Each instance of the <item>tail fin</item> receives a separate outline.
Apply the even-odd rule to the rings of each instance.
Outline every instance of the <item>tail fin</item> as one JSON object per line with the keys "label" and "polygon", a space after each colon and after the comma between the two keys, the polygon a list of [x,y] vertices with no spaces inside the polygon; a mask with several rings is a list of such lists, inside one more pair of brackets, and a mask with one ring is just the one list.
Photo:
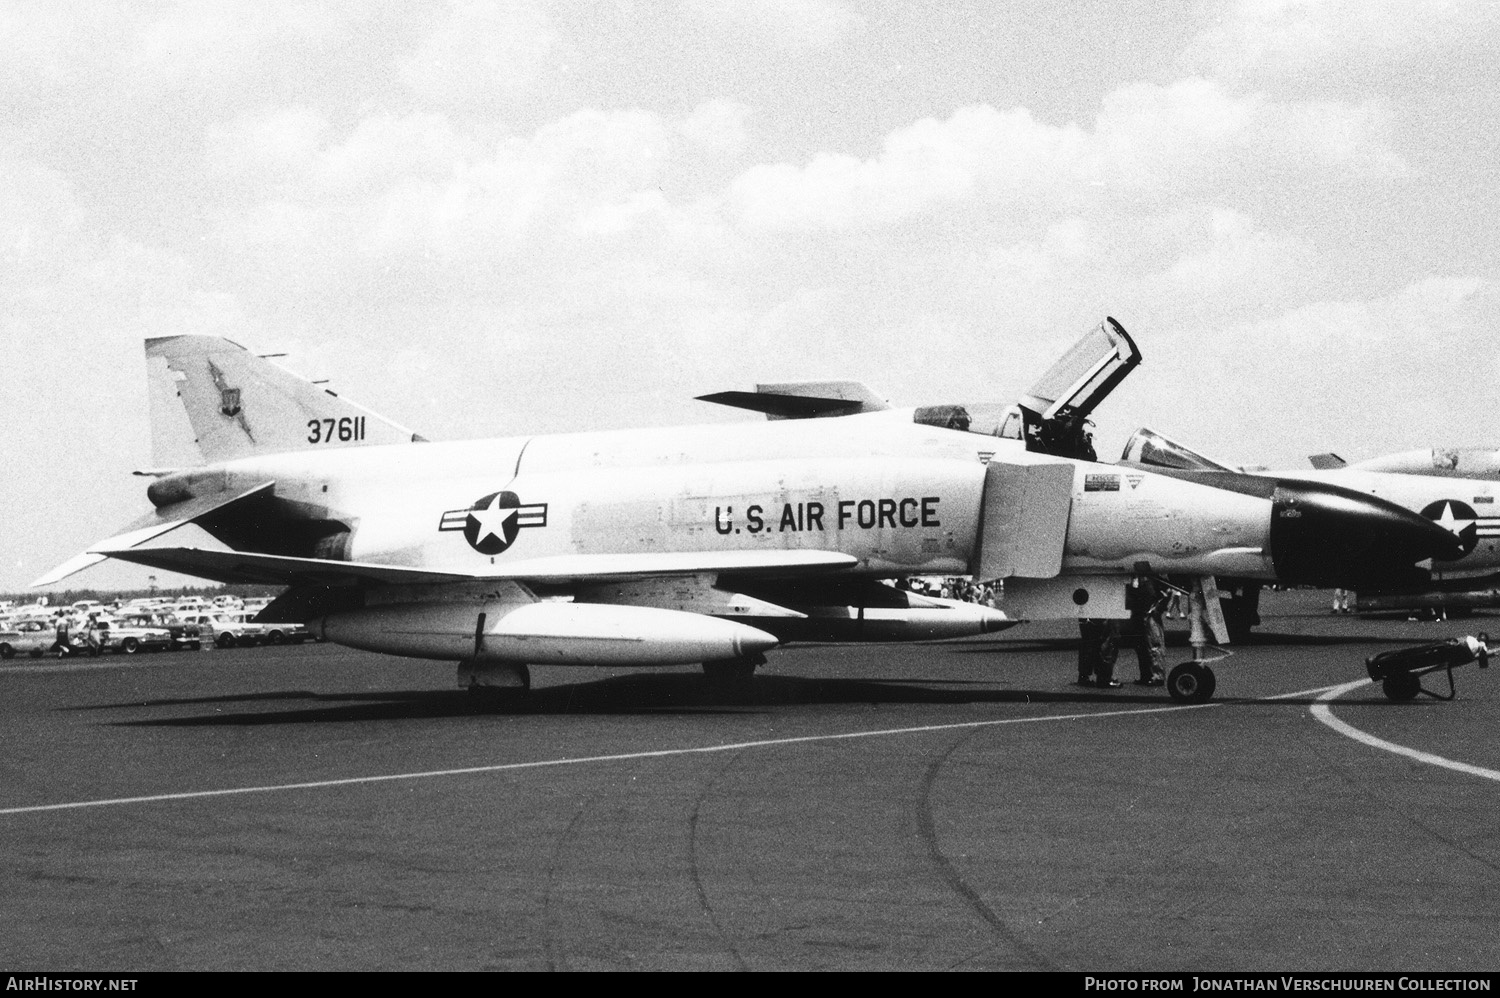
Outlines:
{"label": "tail fin", "polygon": [[416,442],[424,438],[272,363],[229,340],[213,336],[187,335],[145,340],[151,406],[153,461],[163,467],[194,465],[295,450]]}

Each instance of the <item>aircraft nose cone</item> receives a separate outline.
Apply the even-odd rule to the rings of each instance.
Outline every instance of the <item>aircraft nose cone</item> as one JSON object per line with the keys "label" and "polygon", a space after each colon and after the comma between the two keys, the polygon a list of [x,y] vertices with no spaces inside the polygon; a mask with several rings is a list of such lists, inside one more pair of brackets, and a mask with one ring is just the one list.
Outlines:
{"label": "aircraft nose cone", "polygon": [[1458,538],[1431,520],[1385,500],[1338,486],[1278,479],[1272,498],[1271,553],[1278,577],[1296,584],[1349,588],[1408,584],[1424,581],[1430,576],[1416,564],[1428,559],[1453,560],[1463,555]]}
{"label": "aircraft nose cone", "polygon": [[781,643],[780,639],[761,629],[736,622],[729,622],[734,624],[734,647],[736,655],[747,656],[758,654],[773,649]]}
{"label": "aircraft nose cone", "polygon": [[1018,621],[1013,619],[1002,611],[985,607],[978,607],[981,633],[992,633],[1008,629],[1017,625]]}

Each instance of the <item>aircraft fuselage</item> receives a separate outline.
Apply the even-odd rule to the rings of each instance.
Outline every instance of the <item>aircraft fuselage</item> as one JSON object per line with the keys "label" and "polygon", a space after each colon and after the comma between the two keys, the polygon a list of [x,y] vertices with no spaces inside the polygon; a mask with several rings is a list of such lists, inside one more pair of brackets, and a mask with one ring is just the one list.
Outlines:
{"label": "aircraft fuselage", "polygon": [[[337,544],[318,553],[341,559],[485,576],[514,563],[562,555],[779,550],[836,551],[857,559],[850,571],[871,576],[969,574],[979,541],[988,461],[1036,461],[1018,441],[912,424],[908,413],[893,411],[833,419],[778,421],[294,452],[239,460],[191,473],[229,490],[274,479],[276,498],[303,517],[339,521],[350,528]],[[1086,573],[1131,572],[1143,561],[1160,572],[1273,574],[1265,553],[1270,503],[1153,474],[1082,461],[1065,461],[1073,467],[1072,503],[1061,570]]]}

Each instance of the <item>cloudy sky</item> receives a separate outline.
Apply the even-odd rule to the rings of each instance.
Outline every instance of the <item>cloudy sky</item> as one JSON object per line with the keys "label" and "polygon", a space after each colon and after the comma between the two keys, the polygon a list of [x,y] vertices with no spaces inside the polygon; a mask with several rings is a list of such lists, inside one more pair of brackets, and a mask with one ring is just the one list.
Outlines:
{"label": "cloudy sky", "polygon": [[[853,377],[899,404],[1013,398],[1079,333],[1111,314],[1134,334],[1146,361],[1099,412],[1101,452],[1112,455],[1144,423],[1230,460],[1292,467],[1324,449],[1355,459],[1426,445],[1497,445],[1500,128],[1500,4],[1451,0],[1164,0],[1150,5],[1032,0],[906,4],[845,0],[248,2],[0,2],[0,397],[0,591],[14,590],[150,507],[133,469],[150,466],[142,338],[180,333],[219,333],[259,351],[287,351],[289,365],[436,439],[740,419],[692,396],[772,380]],[[99,567],[70,584],[140,584],[146,570]]]}

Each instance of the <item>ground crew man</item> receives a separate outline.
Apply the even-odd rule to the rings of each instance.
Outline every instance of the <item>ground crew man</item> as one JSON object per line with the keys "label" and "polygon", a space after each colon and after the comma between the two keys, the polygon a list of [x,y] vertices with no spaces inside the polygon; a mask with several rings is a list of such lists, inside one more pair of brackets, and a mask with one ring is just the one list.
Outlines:
{"label": "ground crew man", "polygon": [[1117,621],[1107,619],[1079,618],[1080,636],[1077,685],[1110,688],[1120,687],[1121,683],[1113,678],[1114,667],[1118,655],[1119,627]]}
{"label": "ground crew man", "polygon": [[1126,606],[1130,613],[1127,642],[1136,650],[1139,672],[1136,684],[1148,686],[1161,685],[1165,682],[1165,635],[1163,619],[1166,598],[1157,582],[1149,576],[1141,576],[1132,580],[1126,594]]}

